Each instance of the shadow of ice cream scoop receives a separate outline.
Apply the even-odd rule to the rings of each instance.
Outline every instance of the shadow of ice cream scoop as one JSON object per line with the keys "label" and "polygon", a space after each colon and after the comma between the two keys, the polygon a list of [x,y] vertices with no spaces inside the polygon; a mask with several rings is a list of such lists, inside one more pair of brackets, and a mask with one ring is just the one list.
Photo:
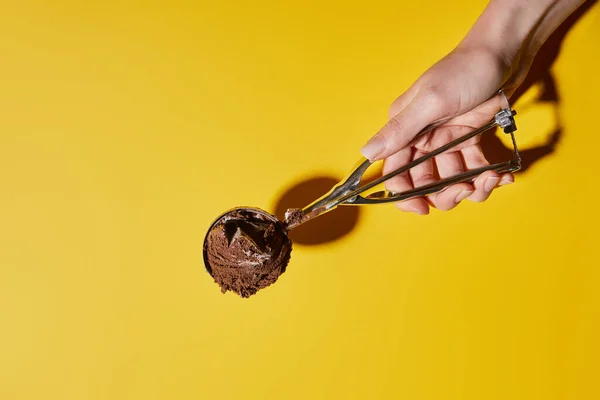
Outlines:
{"label": "shadow of ice cream scoop", "polygon": [[[350,233],[357,224],[360,211],[358,207],[350,206],[341,206],[327,213],[294,229],[290,233],[290,237],[295,245],[316,245],[328,243],[339,239]],[[301,181],[293,185],[280,196],[273,208],[277,217],[283,221],[286,210],[290,208],[302,208],[308,205],[326,193],[335,185],[339,183],[339,179],[326,176],[320,176]]]}

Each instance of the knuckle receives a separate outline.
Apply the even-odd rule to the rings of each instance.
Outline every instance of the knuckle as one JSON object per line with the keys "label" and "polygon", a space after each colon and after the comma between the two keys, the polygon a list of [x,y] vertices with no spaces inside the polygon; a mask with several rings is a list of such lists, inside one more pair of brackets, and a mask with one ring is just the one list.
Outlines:
{"label": "knuckle", "polygon": [[406,190],[410,188],[408,173],[404,172],[397,175],[385,182],[384,187],[389,191],[393,193],[399,193]]}
{"label": "knuckle", "polygon": [[421,186],[423,186],[435,180],[435,176],[431,173],[427,173],[423,175],[414,180],[414,186],[417,188]]}
{"label": "knuckle", "polygon": [[452,197],[445,196],[443,195],[447,193],[439,193],[439,194],[432,198],[431,197],[431,201],[434,207],[441,211],[448,211],[452,209],[458,205],[454,202]]}
{"label": "knuckle", "polygon": [[424,107],[431,108],[436,110],[440,113],[445,115],[450,114],[449,94],[449,90],[445,84],[433,83],[429,83],[422,86],[422,100]]}
{"label": "knuckle", "polygon": [[431,106],[440,105],[443,103],[444,95],[444,91],[440,86],[436,84],[432,84],[425,87],[424,91],[423,96],[425,103]]}
{"label": "knuckle", "polygon": [[390,127],[390,131],[394,133],[394,134],[398,134],[402,132],[405,126],[405,124],[402,120],[402,119],[397,116],[393,116],[387,123],[389,129]]}
{"label": "knuckle", "polygon": [[402,142],[402,138],[405,127],[406,126],[402,119],[396,116],[388,120],[384,129],[383,129],[381,133],[382,138],[390,145],[395,146]]}

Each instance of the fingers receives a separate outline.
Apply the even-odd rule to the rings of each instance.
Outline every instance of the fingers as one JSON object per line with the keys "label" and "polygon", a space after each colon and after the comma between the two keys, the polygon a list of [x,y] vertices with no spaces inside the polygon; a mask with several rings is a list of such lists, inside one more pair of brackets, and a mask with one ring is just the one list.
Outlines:
{"label": "fingers", "polygon": [[[410,171],[410,173],[414,187],[417,188],[432,183],[436,181],[435,172],[435,167],[433,159],[429,159],[414,167]],[[423,151],[417,150],[413,157],[415,159],[420,158],[427,153]]]}
{"label": "fingers", "polygon": [[[385,161],[383,169],[383,174],[388,173],[405,165],[412,159],[412,152],[411,148],[405,148],[389,157]],[[421,198],[416,198],[396,203],[396,207],[402,211],[413,212],[417,214],[424,215],[429,214],[429,206],[425,199]],[[413,185],[410,179],[408,170],[406,172],[395,176],[387,181],[385,185],[387,190],[398,193],[412,189]]]}
{"label": "fingers", "polygon": [[513,174],[511,173],[504,173],[506,174],[502,174],[498,187],[500,187],[513,183],[515,179]]}
{"label": "fingers", "polygon": [[479,144],[477,144],[464,148],[461,151],[462,157],[467,168],[472,169],[480,168],[489,165],[489,163],[485,157],[481,148]]}
{"label": "fingers", "polygon": [[[425,198],[416,198],[396,203],[397,208],[403,211],[413,212],[424,216],[429,213],[429,204],[442,211],[447,211],[456,207],[462,200],[468,199],[475,202],[481,202],[487,200],[494,188],[514,182],[514,177],[511,173],[499,174],[495,171],[486,171],[477,177],[473,183],[461,183],[452,185],[438,193],[434,193]],[[489,165],[483,154],[479,145],[473,145],[458,152],[444,153],[435,157],[435,164],[437,168],[437,173],[441,179],[455,176],[469,170]],[[403,192],[414,188],[418,188],[436,181],[433,159],[429,159],[414,167],[410,171],[397,175],[386,182],[386,188],[393,192]],[[405,148],[385,160],[383,174],[388,173],[427,153],[422,151],[411,154],[410,148]]]}
{"label": "fingers", "polygon": [[[445,211],[452,209],[458,205],[463,200],[471,195],[474,190],[470,184],[466,183],[454,184],[443,191],[429,195],[429,200],[432,205],[440,210]],[[435,158],[439,176],[443,179],[457,175],[461,173],[465,170],[460,153],[455,152],[441,154]]]}
{"label": "fingers", "polygon": [[398,114],[413,100],[419,89],[419,84],[413,84],[400,96],[394,101],[390,107],[388,115],[388,119],[392,118]]}
{"label": "fingers", "polygon": [[443,153],[435,157],[435,161],[437,166],[439,176],[443,179],[457,175],[465,171],[463,164],[462,159],[460,154],[456,152],[450,152],[448,153]]}
{"label": "fingers", "polygon": [[463,200],[470,196],[474,190],[470,184],[465,183],[461,183],[450,186],[442,191],[428,197],[433,206],[442,211],[448,211],[454,208]]}
{"label": "fingers", "polygon": [[373,136],[361,150],[362,155],[371,161],[374,161],[388,157],[406,146],[416,135],[420,131],[429,124],[446,116],[447,105],[443,95],[436,91],[429,89],[419,91],[411,102],[401,111],[390,119],[386,125],[374,136]]}
{"label": "fingers", "polygon": [[[482,202],[488,199],[494,189],[498,186],[508,184],[514,182],[514,178],[512,174],[508,173],[501,175],[494,171],[486,171],[476,178],[473,184],[475,191],[467,198],[470,200],[476,202]],[[490,164],[485,157],[480,146],[478,145],[474,145],[461,150],[467,169],[481,168]]]}
{"label": "fingers", "polygon": [[[479,144],[475,144],[457,151],[441,154],[432,159],[428,159],[409,170],[392,178],[386,182],[386,187],[389,191],[399,193],[436,182],[435,171],[437,166],[437,174],[442,179],[458,175],[466,171],[489,166],[489,163],[485,157]],[[451,210],[466,198],[475,202],[482,202],[488,199],[492,191],[497,187],[514,182],[514,176],[510,173],[499,174],[495,171],[491,170],[483,173],[477,177],[473,183],[461,183],[452,185],[438,193],[434,193],[425,198],[417,198],[395,203],[398,209],[424,215],[429,213],[429,204],[443,211]],[[413,154],[412,146],[404,148],[385,159],[383,173],[386,174],[407,164],[414,159],[418,159],[429,152],[418,150]]]}
{"label": "fingers", "polygon": [[[429,159],[410,169],[410,175],[413,185],[413,187],[418,188],[431,183],[435,182],[435,167],[433,159]],[[419,211],[427,211],[425,212],[416,212],[419,214],[424,215],[429,214],[429,204],[426,198],[422,197],[419,199],[421,204]],[[425,152],[417,150],[413,155],[412,159],[416,159],[426,154]],[[395,204],[399,209],[403,209],[403,203],[402,202]]]}
{"label": "fingers", "polygon": [[488,199],[494,189],[500,186],[503,186],[514,182],[514,177],[511,173],[507,173],[500,175],[494,171],[486,171],[476,178],[474,182],[475,191],[468,199],[475,202],[482,202]]}
{"label": "fingers", "polygon": [[476,202],[482,202],[488,199],[491,193],[496,186],[499,182],[500,178],[499,174],[494,171],[486,171],[476,178],[473,184],[475,188],[475,190],[471,196],[469,196],[469,200]]}

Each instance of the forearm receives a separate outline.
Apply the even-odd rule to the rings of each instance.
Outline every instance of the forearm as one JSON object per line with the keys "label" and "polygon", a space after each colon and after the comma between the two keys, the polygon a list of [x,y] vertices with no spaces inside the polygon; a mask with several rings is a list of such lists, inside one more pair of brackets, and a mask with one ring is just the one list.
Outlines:
{"label": "forearm", "polygon": [[586,0],[533,0],[529,1],[517,0],[491,0],[487,7],[459,46],[487,48],[495,52],[506,66],[506,79],[524,67],[527,68],[541,46],[561,23]]}

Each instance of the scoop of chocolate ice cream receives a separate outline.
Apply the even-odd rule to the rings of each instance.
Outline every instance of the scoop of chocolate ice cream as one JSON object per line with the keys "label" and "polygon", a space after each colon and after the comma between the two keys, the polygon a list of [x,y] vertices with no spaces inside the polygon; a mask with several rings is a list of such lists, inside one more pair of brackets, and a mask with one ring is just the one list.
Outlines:
{"label": "scoop of chocolate ice cream", "polygon": [[248,297],[254,294],[259,290],[273,284],[285,270],[289,260],[292,247],[285,228],[277,218],[266,212],[255,208],[239,208],[228,212],[220,217],[211,227],[204,241],[204,259],[207,271],[211,274],[223,293],[230,290],[243,297]]}

